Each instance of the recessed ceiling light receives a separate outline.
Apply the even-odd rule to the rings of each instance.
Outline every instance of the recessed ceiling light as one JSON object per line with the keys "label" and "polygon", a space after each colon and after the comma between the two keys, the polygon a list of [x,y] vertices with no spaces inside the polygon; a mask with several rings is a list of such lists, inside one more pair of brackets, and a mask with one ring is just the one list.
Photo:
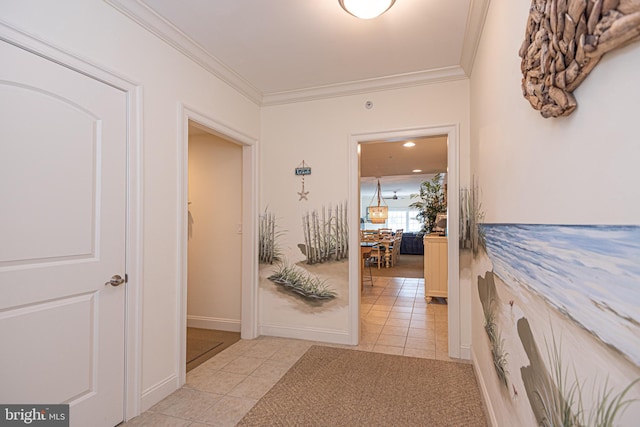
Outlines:
{"label": "recessed ceiling light", "polygon": [[419,173],[423,171],[420,169],[415,169],[411,171],[414,173]]}
{"label": "recessed ceiling light", "polygon": [[414,147],[416,144],[413,142],[407,142],[402,145],[405,147]]}

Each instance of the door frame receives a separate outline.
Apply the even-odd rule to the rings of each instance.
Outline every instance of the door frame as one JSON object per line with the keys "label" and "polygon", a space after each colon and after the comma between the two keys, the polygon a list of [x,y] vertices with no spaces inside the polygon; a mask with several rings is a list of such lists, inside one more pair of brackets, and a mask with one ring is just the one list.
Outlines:
{"label": "door frame", "polygon": [[[446,135],[448,140],[447,145],[447,175],[448,229],[449,242],[448,247],[448,294],[449,356],[455,358],[465,357],[466,353],[461,347],[462,327],[459,270],[459,226],[459,192],[460,188],[459,167],[459,124],[446,124],[444,125],[428,126],[376,132],[351,133],[349,137],[349,224],[359,224],[360,210],[360,165],[359,144],[394,140]],[[361,294],[360,278],[359,229],[353,226],[349,238],[350,253],[349,258],[349,326],[350,344],[357,345],[359,340],[360,314],[360,298]]]}
{"label": "door frame", "polygon": [[241,304],[241,339],[252,339],[258,337],[257,314],[258,252],[257,244],[258,238],[258,202],[257,198],[258,178],[258,140],[195,109],[184,104],[179,104],[178,171],[179,178],[178,193],[178,240],[179,244],[177,304],[178,320],[178,354],[176,358],[178,365],[176,369],[179,375],[179,387],[186,383],[186,341],[187,317],[188,207],[188,150],[189,140],[188,129],[190,120],[208,128],[214,133],[242,147],[242,255]]}
{"label": "door frame", "polygon": [[124,333],[125,347],[124,357],[125,367],[124,389],[122,395],[124,402],[123,420],[126,421],[140,414],[142,374],[141,364],[142,298],[143,276],[142,262],[143,258],[143,188],[142,184],[143,168],[142,117],[141,111],[143,96],[142,86],[135,81],[79,56],[21,29],[16,28],[5,22],[0,21],[0,40],[8,43],[115,88],[125,93],[127,100],[126,189],[125,256],[125,273],[128,279],[125,289],[125,329]]}

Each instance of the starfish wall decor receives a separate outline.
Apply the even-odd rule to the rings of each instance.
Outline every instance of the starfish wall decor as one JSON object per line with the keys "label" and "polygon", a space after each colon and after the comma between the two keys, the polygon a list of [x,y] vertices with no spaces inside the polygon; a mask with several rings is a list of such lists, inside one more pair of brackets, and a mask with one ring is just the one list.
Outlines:
{"label": "starfish wall decor", "polygon": [[299,201],[304,200],[302,199],[307,200],[307,195],[310,193],[307,191],[305,191],[304,181],[304,177],[302,177],[302,188],[301,192],[296,193],[301,197],[299,197]]}
{"label": "starfish wall decor", "polygon": [[308,200],[307,196],[308,196],[309,192],[305,190],[305,175],[311,175],[311,168],[303,159],[302,163],[295,168],[295,172],[296,176],[301,176],[302,182],[302,190],[296,193],[299,195],[299,201]]}

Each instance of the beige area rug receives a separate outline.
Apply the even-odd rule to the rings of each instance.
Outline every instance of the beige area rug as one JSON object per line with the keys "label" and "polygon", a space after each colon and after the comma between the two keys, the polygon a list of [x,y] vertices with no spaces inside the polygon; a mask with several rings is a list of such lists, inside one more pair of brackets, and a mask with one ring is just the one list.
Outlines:
{"label": "beige area rug", "polygon": [[239,426],[352,426],[487,426],[479,391],[471,365],[465,364],[319,346],[312,346],[284,376],[247,414],[240,422]]}
{"label": "beige area rug", "polygon": [[[379,270],[374,262],[371,268],[371,276],[386,277],[424,278],[424,255],[404,255],[404,254],[399,257],[398,263],[395,266],[387,268],[383,266]],[[363,274],[368,275],[370,270],[366,267]]]}

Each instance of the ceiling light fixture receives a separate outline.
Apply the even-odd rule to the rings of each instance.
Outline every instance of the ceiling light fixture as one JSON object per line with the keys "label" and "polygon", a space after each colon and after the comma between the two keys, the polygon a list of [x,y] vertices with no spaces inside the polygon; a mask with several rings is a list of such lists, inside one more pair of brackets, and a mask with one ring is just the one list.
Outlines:
{"label": "ceiling light fixture", "polygon": [[338,0],[341,7],[350,14],[361,19],[371,19],[379,16],[386,12],[395,2],[395,0]]}
{"label": "ceiling light fixture", "polygon": [[414,173],[419,173],[423,171],[420,169],[415,169],[411,171]]}
{"label": "ceiling light fixture", "polygon": [[[381,189],[380,180],[378,180],[376,192],[371,200],[370,205],[367,209],[369,218],[371,223],[376,224],[384,224],[388,216],[388,207],[381,196]],[[374,201],[377,195],[377,205],[374,205]],[[381,199],[384,204],[386,205],[381,205]]]}
{"label": "ceiling light fixture", "polygon": [[410,141],[405,143],[402,145],[405,147],[414,147],[416,144],[413,142]]}

